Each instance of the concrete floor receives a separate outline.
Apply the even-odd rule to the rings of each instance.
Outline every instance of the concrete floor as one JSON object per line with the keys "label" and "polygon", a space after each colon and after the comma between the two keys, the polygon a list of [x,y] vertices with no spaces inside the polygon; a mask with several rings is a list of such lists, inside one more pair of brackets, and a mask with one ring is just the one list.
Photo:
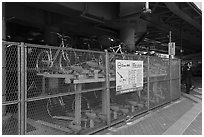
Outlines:
{"label": "concrete floor", "polygon": [[202,78],[200,77],[194,77],[193,80],[194,89],[188,94],[182,93],[182,95],[180,99],[162,108],[160,108],[151,112],[143,117],[134,120],[130,122],[128,122],[119,127],[118,126],[112,127],[108,129],[96,134],[117,135],[202,135]]}

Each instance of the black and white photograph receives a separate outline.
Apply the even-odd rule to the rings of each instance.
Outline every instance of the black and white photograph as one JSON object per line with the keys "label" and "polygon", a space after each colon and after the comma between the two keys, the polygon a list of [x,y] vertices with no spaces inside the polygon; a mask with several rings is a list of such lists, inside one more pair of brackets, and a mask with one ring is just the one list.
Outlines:
{"label": "black and white photograph", "polygon": [[2,69],[1,73],[2,79],[1,89],[2,99],[2,135],[202,135],[202,1],[162,1],[111,1],[88,1],[82,0],[79,1],[2,1],[2,42],[1,53]]}

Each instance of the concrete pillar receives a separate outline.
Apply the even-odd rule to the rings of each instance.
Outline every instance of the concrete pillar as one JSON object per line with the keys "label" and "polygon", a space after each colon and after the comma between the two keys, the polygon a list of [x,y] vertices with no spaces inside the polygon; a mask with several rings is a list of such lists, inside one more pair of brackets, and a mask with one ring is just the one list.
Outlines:
{"label": "concrete pillar", "polygon": [[122,21],[123,23],[127,23],[122,26],[121,25],[120,34],[120,38],[126,45],[127,43],[127,47],[130,52],[134,52],[135,50],[135,34],[137,33],[146,32],[146,22],[145,22],[138,17],[140,16],[136,16],[136,14],[141,12],[141,11],[144,7],[145,6],[145,2],[121,2],[120,5],[120,16],[123,20]]}
{"label": "concrete pillar", "polygon": [[134,51],[135,49],[135,37],[134,39],[135,33],[135,29],[134,28],[130,26],[126,26],[126,27],[120,29],[120,39],[126,44],[129,51]]}

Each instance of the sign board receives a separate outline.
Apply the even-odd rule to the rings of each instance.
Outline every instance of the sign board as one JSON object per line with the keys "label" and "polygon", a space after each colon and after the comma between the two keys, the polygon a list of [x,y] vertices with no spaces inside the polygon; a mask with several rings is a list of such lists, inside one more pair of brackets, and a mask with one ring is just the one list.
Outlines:
{"label": "sign board", "polygon": [[168,45],[168,51],[169,55],[175,55],[175,42],[169,42]]}
{"label": "sign board", "polygon": [[143,61],[124,60],[123,60],[116,60],[116,93],[118,94],[130,92],[137,90],[141,90],[143,87]]}

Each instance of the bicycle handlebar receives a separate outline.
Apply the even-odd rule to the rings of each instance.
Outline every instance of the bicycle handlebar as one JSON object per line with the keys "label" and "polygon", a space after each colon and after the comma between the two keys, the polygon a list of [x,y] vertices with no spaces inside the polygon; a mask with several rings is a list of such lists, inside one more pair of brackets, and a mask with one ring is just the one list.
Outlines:
{"label": "bicycle handlebar", "polygon": [[109,49],[120,48],[121,48],[121,44],[117,45],[119,46],[109,47]]}
{"label": "bicycle handlebar", "polygon": [[58,32],[49,32],[55,34],[60,38],[70,38],[72,37],[62,34],[61,34]]}

